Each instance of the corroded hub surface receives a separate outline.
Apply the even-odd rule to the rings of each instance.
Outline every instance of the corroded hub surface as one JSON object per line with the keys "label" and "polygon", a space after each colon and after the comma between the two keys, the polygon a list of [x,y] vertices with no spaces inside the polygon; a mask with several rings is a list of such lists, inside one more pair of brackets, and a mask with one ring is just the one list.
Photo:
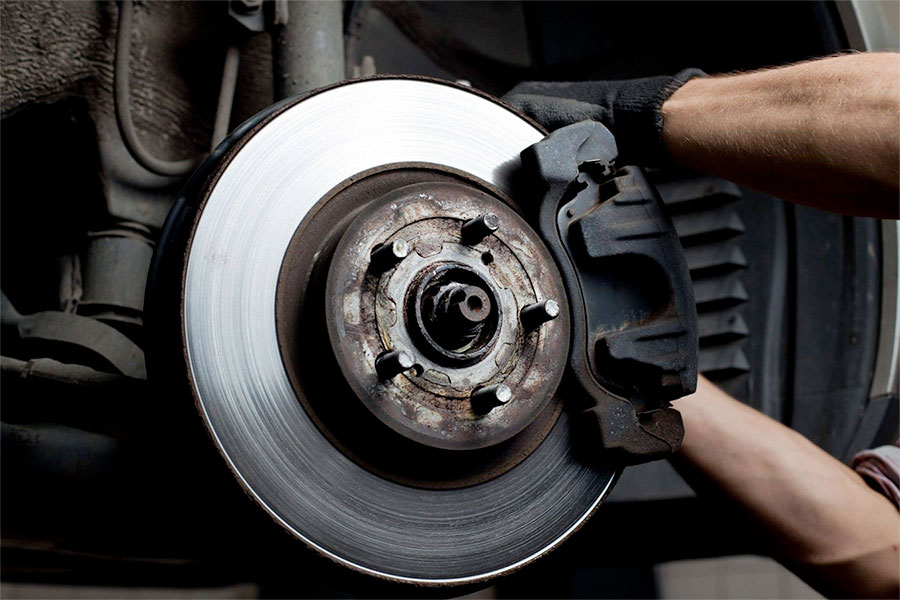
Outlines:
{"label": "corroded hub surface", "polygon": [[[357,216],[335,250],[327,280],[326,313],[331,342],[342,371],[359,399],[384,423],[407,438],[441,449],[475,449],[497,444],[522,431],[547,406],[562,375],[568,343],[568,312],[562,285],[552,260],[535,234],[517,214],[498,199],[461,184],[425,183],[407,186],[385,195]],[[525,307],[544,300],[556,300],[562,308],[560,318],[530,330],[521,325],[520,314]],[[377,358],[398,350],[413,357],[413,367],[394,376],[380,376],[374,365]],[[501,384],[509,388],[512,398],[487,410],[471,400],[483,389]],[[409,245],[409,253],[387,269],[372,266],[373,253],[397,243]],[[471,223],[478,218],[489,224],[485,235],[471,235]]]}

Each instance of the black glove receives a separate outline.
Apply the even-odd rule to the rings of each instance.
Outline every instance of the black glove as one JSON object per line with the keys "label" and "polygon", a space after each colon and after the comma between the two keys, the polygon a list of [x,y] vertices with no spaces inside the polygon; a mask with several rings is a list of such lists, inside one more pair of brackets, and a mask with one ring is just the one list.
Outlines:
{"label": "black glove", "polygon": [[616,81],[556,82],[523,82],[514,87],[503,99],[551,131],[569,124],[585,120],[599,121],[609,128],[616,138],[621,163],[660,166],[670,161],[662,141],[663,120],[660,110],[664,102],[690,78],[707,75],[699,69],[686,69],[673,76],[662,76]]}

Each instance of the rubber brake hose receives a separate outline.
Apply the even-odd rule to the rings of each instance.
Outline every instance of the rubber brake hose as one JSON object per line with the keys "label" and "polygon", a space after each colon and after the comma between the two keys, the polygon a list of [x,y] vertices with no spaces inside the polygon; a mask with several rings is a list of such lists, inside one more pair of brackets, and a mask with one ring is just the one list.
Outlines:
{"label": "rubber brake hose", "polygon": [[[142,144],[137,134],[132,115],[129,98],[130,62],[131,37],[133,21],[133,0],[121,0],[118,19],[115,53],[114,76],[114,99],[116,119],[120,133],[126,148],[137,163],[146,169],[158,175],[177,177],[188,175],[205,159],[206,153],[191,158],[174,161],[160,159],[152,155]],[[229,46],[223,73],[213,135],[213,147],[222,139],[227,131],[237,76],[239,54],[236,48]]]}

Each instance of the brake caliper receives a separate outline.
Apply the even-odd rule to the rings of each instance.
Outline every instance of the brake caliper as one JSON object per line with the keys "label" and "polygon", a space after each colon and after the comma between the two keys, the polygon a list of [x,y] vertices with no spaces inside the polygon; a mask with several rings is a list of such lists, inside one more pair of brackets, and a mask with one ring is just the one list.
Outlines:
{"label": "brake caliper", "polygon": [[686,261],[673,224],[663,210],[661,201],[641,169],[630,165],[615,169],[617,150],[614,136],[599,122],[586,121],[561,128],[522,152],[523,172],[538,180],[530,182],[542,195],[532,216],[534,224],[559,266],[570,302],[572,329],[568,382],[582,388],[579,446],[596,448],[597,440],[604,451],[601,456],[623,464],[635,464],[663,458],[679,449],[683,435],[682,418],[669,402],[696,390],[698,357],[698,326],[692,286]]}

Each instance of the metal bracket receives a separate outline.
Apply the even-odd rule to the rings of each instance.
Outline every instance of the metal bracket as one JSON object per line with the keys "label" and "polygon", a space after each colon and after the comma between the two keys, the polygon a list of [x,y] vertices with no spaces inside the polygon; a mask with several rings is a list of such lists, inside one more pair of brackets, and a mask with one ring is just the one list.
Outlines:
{"label": "metal bracket", "polygon": [[569,297],[573,327],[568,380],[582,389],[586,404],[581,407],[580,442],[596,448],[595,440],[599,440],[604,457],[626,465],[661,459],[679,449],[683,434],[681,415],[669,405],[672,400],[695,391],[699,350],[697,317],[689,272],[679,240],[657,194],[640,169],[629,165],[615,170],[616,144],[612,134],[600,123],[587,121],[561,128],[522,152],[523,172],[537,180],[529,183],[542,194],[533,221],[559,266]]}
{"label": "metal bracket", "polygon": [[263,0],[230,0],[228,3],[228,14],[235,22],[245,28],[247,32],[254,33],[262,33],[266,30],[263,8]]}

